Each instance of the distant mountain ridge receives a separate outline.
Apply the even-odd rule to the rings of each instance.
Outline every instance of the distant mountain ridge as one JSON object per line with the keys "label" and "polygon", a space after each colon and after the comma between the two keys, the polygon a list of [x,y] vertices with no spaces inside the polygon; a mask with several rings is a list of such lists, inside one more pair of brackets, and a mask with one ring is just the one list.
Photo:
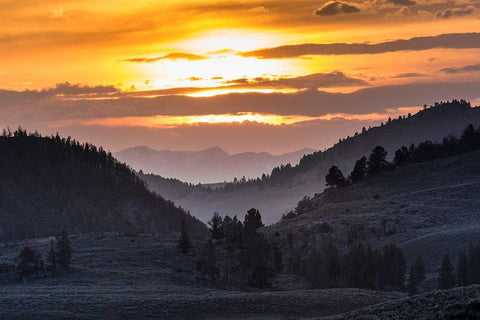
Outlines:
{"label": "distant mountain ridge", "polygon": [[279,155],[273,155],[267,152],[246,152],[234,154],[230,154],[221,148],[217,146],[198,151],[184,151],[156,150],[143,145],[122,150],[115,153],[115,157],[131,166],[133,169],[155,174],[168,178],[174,178],[193,183],[212,183],[226,181],[231,181],[236,177],[239,179],[244,176],[248,179],[260,176],[265,172],[269,172],[275,167],[285,163],[290,163],[295,165],[303,155],[313,153],[316,150],[307,148]]}
{"label": "distant mountain ridge", "polygon": [[[209,192],[196,188],[189,190],[181,197],[174,199],[175,203],[190,210],[199,218],[205,222],[209,219],[214,211],[224,214],[243,212],[252,207],[259,209],[266,224],[278,221],[284,213],[296,207],[299,200],[307,195],[311,196],[324,190],[325,186],[325,175],[330,166],[337,165],[346,176],[350,173],[356,160],[363,156],[368,156],[376,145],[381,145],[389,152],[388,159],[392,160],[395,151],[402,146],[407,146],[429,140],[441,142],[443,138],[451,134],[459,136],[468,125],[472,124],[477,128],[480,124],[480,107],[471,107],[470,103],[455,100],[451,102],[438,103],[415,114],[388,121],[383,125],[367,129],[351,137],[344,139],[325,151],[320,151],[304,156],[296,166],[283,165],[275,168],[264,179],[248,181],[244,183],[229,183],[224,186],[224,190],[217,192]],[[151,176],[147,180],[149,187],[154,191],[157,186],[164,185],[159,190],[164,190],[166,186],[164,182]]]}

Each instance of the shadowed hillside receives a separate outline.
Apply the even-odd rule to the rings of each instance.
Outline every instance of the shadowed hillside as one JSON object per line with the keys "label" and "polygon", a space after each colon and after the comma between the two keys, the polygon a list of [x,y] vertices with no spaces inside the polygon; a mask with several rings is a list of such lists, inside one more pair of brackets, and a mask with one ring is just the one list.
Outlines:
{"label": "shadowed hillside", "polygon": [[180,223],[183,218],[193,232],[202,232],[205,228],[200,222],[172,203],[148,191],[143,182],[125,165],[113,158],[111,154],[90,144],[80,144],[74,140],[58,137],[43,137],[38,134],[27,134],[22,128],[12,133],[6,131],[0,139],[0,239],[5,240],[27,238],[57,234],[62,227],[73,233],[100,231],[119,231],[131,233],[142,232],[171,232],[180,229]]}
{"label": "shadowed hillside", "polygon": [[468,243],[480,243],[480,197],[480,152],[478,150],[442,159],[397,167],[394,171],[380,173],[365,180],[344,188],[330,189],[310,200],[302,202],[302,213],[293,218],[285,219],[265,229],[266,233],[273,238],[275,233],[292,259],[302,259],[310,251],[332,242],[342,250],[356,244],[370,245],[374,248],[381,248],[385,245],[391,243],[398,245],[404,252],[407,261],[413,261],[418,254],[424,257],[427,274],[427,279],[423,285],[429,289],[435,288],[438,271],[443,255],[448,254],[455,261],[461,252],[468,250]]}
{"label": "shadowed hillside", "polygon": [[[340,141],[328,150],[304,156],[296,166],[286,165],[273,169],[270,175],[265,175],[260,178],[241,182],[225,184],[216,192],[210,192],[196,188],[192,191],[187,191],[184,196],[174,199],[175,203],[194,212],[196,216],[205,221],[212,215],[213,211],[217,211],[223,214],[230,214],[245,211],[252,207],[258,208],[267,224],[273,223],[279,220],[282,214],[296,207],[298,201],[306,195],[310,196],[322,192],[325,187],[325,176],[330,166],[337,165],[344,173],[348,173],[352,170],[356,160],[363,156],[368,155],[375,146],[382,145],[388,152],[387,159],[392,160],[396,150],[402,146],[408,146],[429,140],[440,142],[450,134],[458,136],[471,123],[477,128],[480,124],[480,107],[471,107],[467,101],[456,101],[436,104],[413,115],[406,115],[398,119],[387,121],[384,125],[366,129],[362,132]],[[157,190],[153,183],[150,188]]]}

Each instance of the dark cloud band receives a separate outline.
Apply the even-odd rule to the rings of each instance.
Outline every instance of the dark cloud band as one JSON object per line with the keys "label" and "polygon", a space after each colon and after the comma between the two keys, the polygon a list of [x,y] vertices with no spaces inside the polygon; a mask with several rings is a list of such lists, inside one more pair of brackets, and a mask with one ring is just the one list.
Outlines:
{"label": "dark cloud band", "polygon": [[419,37],[403,40],[397,40],[373,44],[355,43],[309,44],[289,45],[263,49],[241,53],[237,53],[244,57],[254,57],[262,59],[275,59],[296,58],[311,55],[336,55],[359,54],[376,54],[409,50],[413,50],[418,51],[438,48],[459,49],[480,48],[480,33],[456,33],[454,34],[444,34],[435,36]]}

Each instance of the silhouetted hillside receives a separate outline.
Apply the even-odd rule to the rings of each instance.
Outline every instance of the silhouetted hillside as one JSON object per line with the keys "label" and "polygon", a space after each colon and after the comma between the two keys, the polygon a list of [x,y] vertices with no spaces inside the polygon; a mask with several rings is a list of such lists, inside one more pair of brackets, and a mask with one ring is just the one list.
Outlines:
{"label": "silhouetted hillside", "polygon": [[145,174],[142,170],[138,174],[139,178],[145,181],[149,189],[153,190],[157,193],[170,200],[174,200],[181,199],[190,193],[197,191],[202,192],[208,192],[209,188],[201,185],[195,185],[181,181],[177,179],[171,178],[165,178],[161,176],[153,174]]}
{"label": "silhouetted hillside", "polygon": [[468,124],[473,124],[476,128],[480,123],[480,107],[471,107],[470,103],[463,100],[455,100],[435,104],[428,108],[424,105],[424,109],[413,115],[408,114],[397,119],[390,119],[380,126],[366,129],[364,127],[361,133],[356,133],[351,137],[340,139],[338,143],[325,151],[320,151],[304,156],[296,167],[288,164],[282,165],[273,169],[270,175],[265,175],[260,178],[242,183],[228,184],[224,186],[224,191],[232,191],[247,186],[261,185],[268,186],[311,183],[322,181],[329,167],[335,164],[344,172],[350,172],[353,168],[354,160],[368,154],[377,145],[383,146],[389,153],[389,160],[393,159],[395,150],[402,146],[407,146],[425,141],[442,141],[446,136],[451,135],[459,136]]}
{"label": "silhouetted hillside", "polygon": [[212,183],[226,181],[232,181],[236,176],[239,180],[243,177],[252,178],[259,176],[263,173],[271,171],[274,167],[286,163],[296,164],[301,157],[314,151],[313,149],[304,149],[293,152],[280,155],[272,155],[266,152],[254,153],[256,152],[247,152],[235,154],[230,154],[218,147],[214,147],[198,151],[182,151],[156,150],[143,146],[126,149],[115,153],[115,157],[125,162],[136,170],[141,170],[147,173],[159,174],[163,177],[179,179],[183,181],[198,183]]}
{"label": "silhouetted hillside", "polygon": [[81,144],[74,140],[58,137],[43,137],[38,134],[29,134],[20,129],[12,133],[6,131],[0,139],[0,239],[4,240],[55,235],[61,228],[65,228],[71,233],[99,231],[118,231],[131,233],[142,232],[172,232],[180,229],[180,223],[183,218],[192,232],[200,232],[205,228],[200,222],[172,203],[148,191],[142,181],[125,165],[113,158],[111,154],[90,144]]}
{"label": "silhouetted hillside", "polygon": [[[454,101],[434,105],[413,115],[406,115],[400,119],[387,121],[384,125],[371,128],[365,128],[364,132],[342,140],[328,150],[307,155],[302,158],[297,166],[286,165],[273,169],[270,175],[266,175],[254,180],[240,181],[223,185],[217,192],[212,192],[196,189],[192,192],[188,192],[185,197],[175,199],[175,203],[194,212],[196,216],[205,221],[209,219],[214,211],[224,214],[232,214],[240,212],[244,212],[252,207],[259,209],[264,219],[265,223],[270,224],[279,220],[281,216],[297,206],[298,201],[306,195],[312,196],[323,191],[325,187],[325,176],[330,166],[336,165],[346,174],[350,173],[357,159],[369,155],[375,146],[381,145],[388,151],[387,160],[392,161],[396,150],[402,146],[409,147],[412,143],[416,145],[427,140],[442,142],[443,138],[452,133],[458,137],[469,124],[473,124],[477,128],[480,124],[480,107],[472,107],[466,101]],[[152,184],[152,189],[156,190]]]}

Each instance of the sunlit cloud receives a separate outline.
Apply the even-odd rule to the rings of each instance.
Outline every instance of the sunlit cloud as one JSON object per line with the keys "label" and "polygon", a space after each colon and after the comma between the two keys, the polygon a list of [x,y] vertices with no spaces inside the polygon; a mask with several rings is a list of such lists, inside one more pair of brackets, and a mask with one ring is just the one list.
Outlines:
{"label": "sunlit cloud", "polygon": [[125,117],[93,119],[78,121],[64,121],[59,123],[58,126],[63,126],[67,123],[77,123],[83,125],[100,125],[110,127],[125,126],[130,127],[135,126],[161,128],[175,127],[183,125],[194,125],[207,124],[256,122],[256,123],[272,125],[287,125],[305,121],[319,119],[319,117],[312,117],[296,115],[285,116],[279,115],[254,113],[250,112],[241,112],[234,114],[214,114],[200,115],[178,116],[171,116],[159,115],[144,117]]}
{"label": "sunlit cloud", "polygon": [[123,60],[129,62],[142,63],[153,63],[162,60],[183,60],[194,61],[207,59],[207,57],[205,56],[188,53],[178,52],[174,53],[170,53],[166,55],[160,57],[146,58],[133,58],[125,59]]}

